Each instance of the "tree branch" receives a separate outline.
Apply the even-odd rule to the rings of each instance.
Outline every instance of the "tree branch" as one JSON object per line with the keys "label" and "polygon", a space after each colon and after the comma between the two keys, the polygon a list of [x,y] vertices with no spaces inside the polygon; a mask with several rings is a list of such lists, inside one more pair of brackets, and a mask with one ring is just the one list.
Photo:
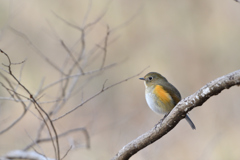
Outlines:
{"label": "tree branch", "polygon": [[211,97],[218,94],[225,89],[229,89],[231,87],[236,85],[240,85],[240,70],[236,71],[216,79],[212,81],[204,86],[199,90],[190,96],[187,97],[181,100],[174,108],[165,119],[164,119],[160,122],[153,128],[147,132],[137,138],[126,145],[111,159],[114,160],[126,160],[139,151],[149,145],[156,141],[162,137],[170,131],[178,124],[180,120],[184,118],[189,111],[198,106],[200,106],[205,102]]}

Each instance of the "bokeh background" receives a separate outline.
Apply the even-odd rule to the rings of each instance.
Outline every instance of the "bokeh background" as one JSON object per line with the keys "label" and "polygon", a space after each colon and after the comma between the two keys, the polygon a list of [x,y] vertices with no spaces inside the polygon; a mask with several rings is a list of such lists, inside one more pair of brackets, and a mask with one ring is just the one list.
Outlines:
{"label": "bokeh background", "polygon": [[[178,88],[183,97],[191,95],[207,83],[216,78],[236,70],[240,69],[240,4],[232,0],[204,0],[200,1],[184,0],[179,1],[155,0],[144,1],[134,0],[116,0],[112,1],[100,0],[87,1],[83,0],[0,0],[0,48],[8,53],[14,63],[27,59],[22,72],[22,81],[34,94],[38,89],[43,78],[45,78],[45,85],[59,79],[59,74],[39,56],[29,43],[12,31],[11,27],[28,36],[32,43],[46,56],[61,68],[66,54],[59,41],[61,38],[70,47],[80,38],[80,32],[70,27],[55,16],[58,15],[72,23],[81,26],[86,13],[90,10],[85,24],[93,21],[106,11],[104,16],[90,31],[86,38],[87,52],[106,35],[107,25],[114,30],[110,35],[106,61],[106,65],[117,62],[117,65],[93,76],[89,82],[83,85],[90,76],[83,77],[79,84],[85,86],[72,96],[62,113],[74,107],[100,90],[105,80],[108,79],[106,87],[138,73],[146,67],[151,66],[138,77],[141,77],[152,70],[161,73],[174,85]],[[62,156],[69,148],[69,142],[73,137],[78,143],[84,145],[70,151],[65,159],[78,159],[95,160],[110,159],[126,144],[152,128],[163,117],[152,112],[145,102],[143,82],[136,77],[108,90],[84,105],[73,113],[54,123],[59,133],[78,127],[86,127],[90,135],[91,149],[84,148],[85,139],[82,133],[76,133],[61,139],[61,148]],[[181,121],[171,132],[158,141],[137,153],[130,159],[135,160],[181,159],[188,160],[224,160],[228,159],[235,160],[240,159],[240,120],[239,116],[240,110],[240,88],[234,87],[210,99],[206,103],[190,112],[190,116],[197,128],[194,132],[185,121]],[[0,156],[12,150],[24,148],[36,136],[37,127],[40,123],[30,111],[19,124],[0,137]],[[22,111],[21,104],[0,100],[0,128],[2,129],[12,122]],[[99,68],[101,62],[95,59],[102,59],[101,53],[88,61],[90,65],[85,68],[86,71]],[[51,143],[47,143],[40,146],[47,156],[54,157]],[[52,88],[44,93],[49,100],[55,96],[56,91]],[[5,90],[1,88],[0,93],[1,98],[9,96]],[[18,76],[21,69],[15,65],[14,71]],[[6,62],[5,56],[0,56],[1,63]],[[52,104],[45,105],[45,110]],[[36,112],[32,106],[31,111]]]}

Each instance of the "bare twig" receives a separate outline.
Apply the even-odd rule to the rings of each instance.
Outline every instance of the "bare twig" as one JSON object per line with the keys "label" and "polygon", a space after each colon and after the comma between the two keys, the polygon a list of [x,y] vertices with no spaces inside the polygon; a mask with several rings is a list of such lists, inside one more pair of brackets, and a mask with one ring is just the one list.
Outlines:
{"label": "bare twig", "polygon": [[35,106],[35,107],[43,119],[46,126],[47,126],[51,139],[54,139],[52,137],[51,131],[50,128],[49,128],[47,123],[41,112],[43,112],[45,116],[46,116],[50,123],[56,137],[56,148],[53,140],[52,141],[52,142],[56,155],[56,159],[59,160],[60,160],[60,151],[59,146],[58,135],[52,121],[46,111],[44,110],[43,109],[38,103],[29,90],[18,80],[12,72],[11,67],[12,63],[10,58],[7,53],[6,53],[2,50],[0,48],[0,52],[4,54],[7,57],[8,61],[8,65],[4,65],[8,68],[9,75],[10,74],[15,81],[28,93],[30,98],[31,99]]}
{"label": "bare twig", "polygon": [[[88,149],[90,146],[90,139],[88,131],[87,132],[86,128],[82,127],[80,128],[78,128],[72,129],[58,135],[58,138],[60,138],[72,133],[80,131],[82,131],[86,139],[86,145]],[[28,150],[34,146],[34,145],[42,143],[51,141],[51,138],[43,138],[41,139],[37,139],[37,141],[33,141],[33,142],[23,149],[23,150],[27,151],[25,150]],[[53,137],[53,139],[56,139],[56,137]]]}
{"label": "bare twig", "polygon": [[[100,16],[93,21],[85,25],[87,17],[88,17],[90,12],[89,12],[91,9],[91,3],[90,1],[89,7],[86,13],[85,12],[84,20],[82,22],[82,27],[80,27],[77,25],[73,24],[65,19],[59,16],[59,15],[52,11],[52,12],[55,16],[66,24],[73,28],[78,30],[81,31],[84,29],[86,29],[94,25],[100,21],[105,15],[107,11],[107,8],[105,8],[103,12],[100,15]],[[107,6],[108,8],[108,5]]]}
{"label": "bare twig", "polygon": [[240,70],[235,71],[229,74],[216,79],[207,84],[195,93],[190,96],[185,98],[181,100],[169,114],[168,116],[159,123],[153,128],[147,132],[140,136],[123,147],[112,159],[113,160],[126,160],[139,151],[149,145],[156,141],[162,137],[170,131],[178,124],[180,120],[184,118],[189,111],[198,106],[200,106],[205,102],[211,97],[218,94],[222,91],[236,85],[240,85]]}
{"label": "bare twig", "polygon": [[[55,85],[56,85],[68,79],[74,78],[77,77],[82,76],[83,74],[79,73],[81,74],[77,74],[65,77],[58,80],[44,87],[41,91],[41,93],[46,90],[54,86]],[[97,69],[95,70],[89,71],[84,73],[85,76],[86,75],[88,75],[96,73],[100,71],[102,71],[100,70],[102,69]],[[112,63],[114,64],[111,64],[107,66],[105,66],[102,70],[103,70],[108,69],[116,65],[116,63]]]}
{"label": "bare twig", "polygon": [[[21,83],[22,73],[25,63],[26,59],[20,63],[22,64],[20,70],[19,78],[18,78]],[[17,92],[17,89],[19,85],[17,85],[15,89]]]}
{"label": "bare twig", "polygon": [[87,20],[89,15],[92,8],[92,0],[89,0],[89,2],[87,10],[84,17],[82,21],[82,26],[85,26],[85,24]]}
{"label": "bare twig", "polygon": [[[58,135],[54,126],[50,118],[50,117],[45,110],[42,109],[39,104],[35,101],[35,103],[33,100],[35,108],[38,112],[42,118],[44,123],[48,130],[50,137],[51,141],[53,145],[54,150],[56,155],[55,156],[57,160],[61,159],[60,158],[60,149],[59,149],[60,147],[59,146]],[[41,112],[41,111],[43,112],[49,121],[56,137],[56,147],[55,145],[53,137],[49,126],[46,120]]]}
{"label": "bare twig", "polygon": [[75,58],[70,50],[66,45],[63,40],[60,40],[61,43],[64,49],[65,49],[72,59],[74,63],[75,64],[76,64],[82,75],[83,73],[84,75],[84,72],[79,63]]}
{"label": "bare twig", "polygon": [[65,154],[61,159],[62,160],[66,157],[72,148],[72,147],[71,145]]}
{"label": "bare twig", "polygon": [[[36,144],[39,149],[41,150],[41,154],[45,156],[46,157],[43,149],[42,149],[40,145]],[[25,130],[26,133],[31,140],[33,143],[34,141],[32,137],[31,137],[29,133]],[[35,152],[39,153],[40,152],[36,151],[36,149],[32,147],[33,148]]]}
{"label": "bare twig", "polygon": [[122,83],[138,76],[144,71],[148,68],[148,67],[146,68],[137,74],[135,75],[120,81],[116,83],[105,88],[105,86],[104,86],[106,82],[106,81],[104,82],[103,87],[101,90],[94,95],[89,98],[74,108],[60,116],[52,120],[53,121],[59,120],[60,119],[71,113],[77,109],[82,106],[86,103],[88,102],[99,95],[103,92],[113,87]]}
{"label": "bare twig", "polygon": [[37,46],[35,46],[31,40],[23,33],[11,27],[10,28],[14,33],[22,38],[35,50],[37,54],[43,58],[47,63],[59,72],[64,75],[66,74],[60,69],[59,68],[57,65],[44,55],[44,53],[40,52],[42,51],[38,49]]}
{"label": "bare twig", "polygon": [[102,48],[100,45],[96,45],[103,50],[103,58],[102,63],[100,68],[101,70],[104,66],[106,58],[107,52],[108,39],[110,34],[110,30],[108,24],[107,27],[107,31],[104,41],[104,45]]}
{"label": "bare twig", "polygon": [[91,4],[90,2],[89,8],[85,15],[85,17],[82,24],[83,26],[81,27],[78,26],[69,22],[55,13],[54,11],[53,13],[54,15],[66,24],[75,29],[76,29],[81,32],[81,35],[80,40],[82,47],[81,45],[81,50],[78,58],[77,61],[80,61],[82,58],[85,52],[86,45],[85,40],[86,30],[90,27],[94,25],[100,21],[105,15],[107,11],[107,9],[105,10],[104,11],[101,15],[92,22],[88,23],[89,24],[84,25],[85,24],[85,20],[86,20],[89,14],[89,12],[91,8]]}
{"label": "bare twig", "polygon": [[11,83],[7,78],[8,77],[4,76],[0,71],[0,74],[6,81],[11,88],[12,88],[13,94],[12,94],[6,86],[2,83],[1,84],[8,92],[12,97],[14,100],[16,95],[17,101],[18,99],[21,103],[23,107],[23,113],[13,122],[7,127],[4,129],[0,131],[0,135],[4,133],[10,129],[15,125],[24,117],[27,112],[27,111],[30,106],[30,103],[28,107],[27,106],[23,101],[22,102],[21,96],[14,91],[14,88]]}

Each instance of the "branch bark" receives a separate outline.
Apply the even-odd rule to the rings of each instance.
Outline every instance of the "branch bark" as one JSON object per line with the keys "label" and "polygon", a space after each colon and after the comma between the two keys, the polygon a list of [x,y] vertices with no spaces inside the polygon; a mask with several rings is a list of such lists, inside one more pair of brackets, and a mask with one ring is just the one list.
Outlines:
{"label": "branch bark", "polygon": [[147,132],[140,136],[123,147],[112,159],[113,160],[126,160],[139,151],[149,145],[156,141],[165,135],[170,131],[179,123],[181,119],[185,118],[186,114],[194,108],[198,106],[200,106],[205,102],[211,97],[218,94],[225,89],[229,89],[231,87],[236,85],[240,85],[240,70],[236,71],[216,79],[210,82],[193,94],[181,100],[174,108],[169,114],[169,115],[160,122],[153,128]]}

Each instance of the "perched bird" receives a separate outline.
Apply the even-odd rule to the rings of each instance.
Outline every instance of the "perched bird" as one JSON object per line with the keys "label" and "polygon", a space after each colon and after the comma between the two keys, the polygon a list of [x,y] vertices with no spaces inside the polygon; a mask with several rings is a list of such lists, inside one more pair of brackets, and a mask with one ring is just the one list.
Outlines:
{"label": "perched bird", "polygon": [[[144,80],[145,88],[145,96],[148,106],[155,112],[159,114],[161,113],[164,114],[168,114],[175,106],[181,99],[181,96],[178,90],[170,83],[168,81],[165,77],[160,74],[156,72],[150,72],[142,78],[139,78],[140,80]],[[185,118],[193,130],[194,129],[197,129],[196,128],[194,124],[191,120],[187,114]]]}

